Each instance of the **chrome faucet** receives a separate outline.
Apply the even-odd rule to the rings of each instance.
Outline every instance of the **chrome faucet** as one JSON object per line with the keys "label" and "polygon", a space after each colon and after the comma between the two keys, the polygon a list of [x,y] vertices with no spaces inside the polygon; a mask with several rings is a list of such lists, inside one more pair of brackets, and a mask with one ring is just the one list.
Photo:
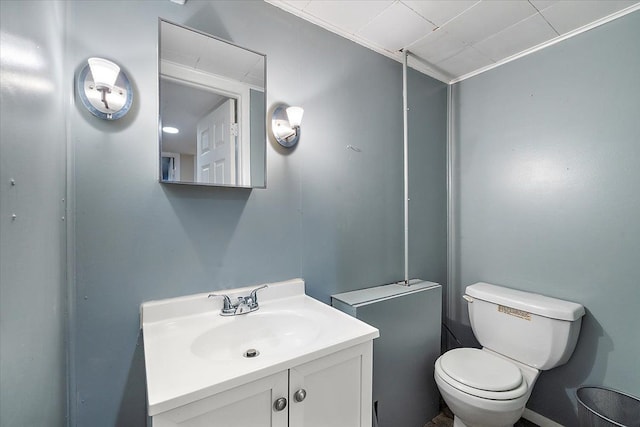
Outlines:
{"label": "chrome faucet", "polygon": [[222,294],[217,294],[213,293],[209,294],[208,298],[217,297],[223,297],[223,307],[220,314],[223,316],[231,316],[244,314],[258,310],[259,308],[257,293],[260,290],[268,287],[266,284],[252,290],[248,296],[244,296],[237,297],[237,302],[233,303],[232,302],[229,296]]}

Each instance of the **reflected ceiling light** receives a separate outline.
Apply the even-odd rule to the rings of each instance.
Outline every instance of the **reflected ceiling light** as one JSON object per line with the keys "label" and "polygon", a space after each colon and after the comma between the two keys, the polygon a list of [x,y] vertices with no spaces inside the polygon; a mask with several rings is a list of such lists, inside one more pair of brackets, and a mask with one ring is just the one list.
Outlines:
{"label": "reflected ceiling light", "polygon": [[170,134],[177,134],[179,133],[179,129],[171,126],[164,126],[162,129],[163,132]]}
{"label": "reflected ceiling light", "polygon": [[287,107],[283,104],[279,104],[274,110],[272,116],[272,133],[277,142],[282,146],[288,148],[293,147],[299,141],[300,133],[300,127],[304,111],[303,108],[297,106]]}
{"label": "reflected ceiling light", "polygon": [[21,71],[1,70],[0,73],[0,80],[2,81],[3,91],[6,87],[10,91],[19,90],[27,92],[36,92],[44,94],[54,92],[55,87],[52,81],[46,78]]}
{"label": "reflected ceiling light", "polygon": [[131,109],[133,93],[131,85],[126,75],[117,64],[105,59],[92,57],[88,59],[87,63],[80,72],[77,81],[77,91],[83,104],[94,116],[108,120],[115,120],[124,116]]}
{"label": "reflected ceiling light", "polygon": [[41,53],[40,48],[37,44],[30,40],[2,31],[0,31],[0,38],[2,47],[0,50],[0,62],[4,68],[18,68],[28,70],[40,70],[45,68],[45,61]]}

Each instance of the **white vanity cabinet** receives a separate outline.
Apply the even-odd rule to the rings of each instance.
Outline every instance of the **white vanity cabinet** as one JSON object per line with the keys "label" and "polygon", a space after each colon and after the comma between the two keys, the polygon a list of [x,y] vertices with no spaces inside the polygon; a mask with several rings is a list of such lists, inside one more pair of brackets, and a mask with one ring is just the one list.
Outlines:
{"label": "white vanity cabinet", "polygon": [[216,292],[238,302],[259,289],[259,307],[252,311],[234,315],[225,315],[223,298],[209,298],[209,293],[146,302],[141,305],[141,322],[144,344],[148,413],[153,427],[372,427],[372,341],[380,335],[377,329],[306,295],[302,278],[280,282]]}
{"label": "white vanity cabinet", "polygon": [[[156,415],[151,418],[153,427],[325,427],[371,427],[372,367],[372,340],[324,356],[277,373]],[[278,411],[276,400],[286,398],[286,407]]]}
{"label": "white vanity cabinet", "polygon": [[[289,427],[370,427],[372,423],[372,341],[367,342],[289,369]],[[296,393],[300,390],[306,391],[306,397],[300,403],[296,399]]]}
{"label": "white vanity cabinet", "polygon": [[288,396],[288,371],[284,371],[249,383],[156,415],[152,417],[152,427],[241,427],[288,427],[288,410],[275,411],[273,405],[277,398]]}

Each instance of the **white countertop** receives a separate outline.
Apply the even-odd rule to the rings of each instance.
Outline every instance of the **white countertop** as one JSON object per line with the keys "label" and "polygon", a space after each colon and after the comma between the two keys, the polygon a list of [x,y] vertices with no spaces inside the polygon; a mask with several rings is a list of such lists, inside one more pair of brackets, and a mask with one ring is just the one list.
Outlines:
{"label": "white countertop", "polygon": [[[208,293],[145,303],[141,305],[141,320],[143,332],[147,381],[148,409],[150,416],[169,410],[310,361],[329,354],[374,339],[380,335],[377,329],[304,294],[304,282],[301,278],[272,284],[258,293],[260,309],[251,313],[235,316],[220,316],[221,298],[208,299]],[[255,286],[217,292],[231,296],[247,295]],[[254,358],[242,358],[242,351],[250,348],[257,348],[261,355]]]}
{"label": "white countertop", "polygon": [[391,283],[343,293],[332,295],[332,298],[340,301],[351,306],[358,307],[388,299],[401,295],[419,292],[441,286],[438,283],[416,279],[411,279],[408,286],[402,282]]}

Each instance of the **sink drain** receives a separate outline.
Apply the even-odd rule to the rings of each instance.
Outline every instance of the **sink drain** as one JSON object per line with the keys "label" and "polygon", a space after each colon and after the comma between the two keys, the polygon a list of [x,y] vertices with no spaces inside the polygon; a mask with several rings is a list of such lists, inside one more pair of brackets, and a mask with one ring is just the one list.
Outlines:
{"label": "sink drain", "polygon": [[244,352],[243,356],[247,358],[252,358],[256,357],[260,354],[258,350],[254,349],[249,349]]}

